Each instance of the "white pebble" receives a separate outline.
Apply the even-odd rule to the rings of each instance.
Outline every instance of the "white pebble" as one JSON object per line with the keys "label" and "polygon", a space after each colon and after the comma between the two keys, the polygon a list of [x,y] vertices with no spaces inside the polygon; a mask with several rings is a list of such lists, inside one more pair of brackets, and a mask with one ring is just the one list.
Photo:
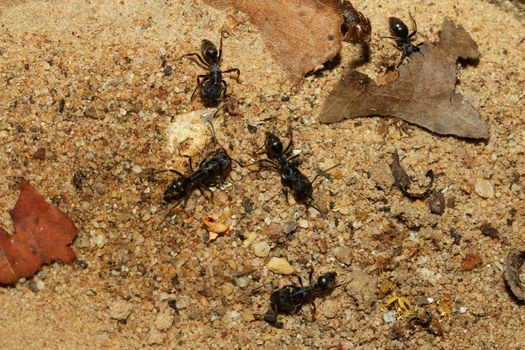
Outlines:
{"label": "white pebble", "polygon": [[385,323],[389,324],[394,323],[396,322],[397,318],[397,316],[396,311],[392,310],[387,312],[386,312],[383,317]]}
{"label": "white pebble", "polygon": [[306,228],[305,229],[309,227],[309,224],[307,220],[303,219],[302,219],[298,221],[298,226],[302,228]]}
{"label": "white pebble", "polygon": [[275,273],[286,274],[290,274],[294,273],[294,269],[289,263],[286,259],[282,258],[272,257],[266,266],[267,266],[268,270],[269,270]]}
{"label": "white pebble", "polygon": [[480,197],[485,198],[490,198],[494,197],[494,188],[492,182],[488,180],[482,179],[477,179],[475,183],[475,191]]}
{"label": "white pebble", "polygon": [[253,244],[253,246],[254,254],[258,257],[267,257],[271,249],[270,245],[266,242],[265,241],[261,241]]}

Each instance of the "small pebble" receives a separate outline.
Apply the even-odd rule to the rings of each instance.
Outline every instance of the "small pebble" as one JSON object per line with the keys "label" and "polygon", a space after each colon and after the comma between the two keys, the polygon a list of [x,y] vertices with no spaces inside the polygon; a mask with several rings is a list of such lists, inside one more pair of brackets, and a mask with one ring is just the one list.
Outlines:
{"label": "small pebble", "polygon": [[294,269],[289,263],[286,259],[282,258],[272,257],[266,266],[267,266],[268,270],[269,270],[275,273],[285,274],[285,275],[289,274],[293,274],[295,270]]}
{"label": "small pebble", "polygon": [[302,228],[306,228],[305,229],[309,227],[309,224],[307,220],[303,219],[302,219],[298,221],[298,226]]}
{"label": "small pebble", "polygon": [[397,319],[397,315],[395,310],[392,310],[387,312],[383,315],[383,319],[385,323],[390,324],[395,323]]}
{"label": "small pebble", "polygon": [[420,276],[422,279],[427,281],[434,286],[436,283],[436,277],[434,272],[427,268],[418,268],[416,271]]}
{"label": "small pebble", "polygon": [[167,76],[171,76],[173,72],[173,70],[172,66],[169,65],[164,68],[164,75]]}
{"label": "small pebble", "polygon": [[222,294],[225,296],[228,296],[232,294],[234,286],[230,283],[224,283],[221,287]]}
{"label": "small pebble", "polygon": [[132,171],[135,173],[140,173],[142,170],[140,166],[139,165],[135,165],[132,167]]}
{"label": "small pebble", "polygon": [[271,249],[270,245],[265,241],[261,241],[253,244],[253,246],[254,254],[258,257],[262,257],[260,258],[267,257]]}
{"label": "small pebble", "polygon": [[309,216],[313,218],[317,217],[320,213],[318,210],[312,207],[309,207],[308,210]]}
{"label": "small pebble", "polygon": [[154,328],[152,328],[149,333],[148,338],[148,344],[151,345],[162,344],[164,340],[165,334],[162,333],[158,330]]}
{"label": "small pebble", "polygon": [[184,309],[188,307],[191,301],[191,298],[188,296],[184,295],[177,297],[177,308],[180,310]]}
{"label": "small pebble", "polygon": [[480,229],[482,234],[490,237],[494,239],[498,238],[499,235],[498,230],[491,225],[487,223],[486,223],[482,225],[481,225]]}
{"label": "small pebble", "polygon": [[291,233],[296,230],[297,226],[297,223],[293,221],[288,221],[284,223],[283,228],[283,233],[286,234],[286,235]]}
{"label": "small pebble", "polygon": [[44,282],[42,280],[38,279],[31,279],[28,284],[28,288],[32,291],[36,293],[43,289],[45,286]]}
{"label": "small pebble", "polygon": [[475,191],[480,197],[485,198],[492,198],[494,195],[494,190],[492,182],[488,180],[482,179],[477,179],[475,183],[474,188]]}
{"label": "small pebble", "polygon": [[172,326],[174,318],[173,314],[172,316],[172,311],[168,308],[167,308],[158,314],[156,318],[154,323],[156,328],[161,331],[164,331],[168,329]]}
{"label": "small pebble", "polygon": [[47,277],[45,272],[41,270],[39,271],[38,271],[36,275],[42,280],[45,280],[46,278]]}
{"label": "small pebble", "polygon": [[326,299],[323,303],[320,308],[321,314],[327,318],[332,318],[336,317],[339,308],[339,304],[331,299]]}
{"label": "small pebble", "polygon": [[346,246],[340,248],[339,247],[335,253],[336,259],[340,262],[346,265],[350,265],[352,261],[352,251],[350,247]]}
{"label": "small pebble", "polygon": [[425,265],[428,261],[428,257],[424,256],[419,256],[417,260],[417,264],[423,266],[421,265]]}
{"label": "small pebble", "polygon": [[245,276],[244,276],[237,279],[237,283],[236,283],[238,287],[243,288],[247,287],[249,283],[249,278]]}
{"label": "small pebble", "polygon": [[117,320],[126,320],[134,309],[134,305],[130,303],[123,300],[113,302],[110,306],[109,311],[110,318]]}
{"label": "small pebble", "polygon": [[459,309],[459,311],[462,315],[463,314],[467,312],[467,308],[463,306],[462,305]]}
{"label": "small pebble", "polygon": [[428,201],[429,209],[430,207],[430,212],[437,215],[441,215],[444,213],[445,207],[445,198],[443,193],[439,191],[434,190],[429,197]]}
{"label": "small pebble", "polygon": [[373,276],[369,275],[366,271],[362,270],[355,270],[346,276],[345,280],[350,281],[347,285],[346,288],[347,293],[357,302],[359,309],[363,310],[372,307],[376,299],[376,293],[379,282],[379,278],[377,276]]}
{"label": "small pebble", "polygon": [[46,154],[46,149],[42,147],[40,147],[33,155],[33,159],[40,160],[45,160]]}
{"label": "small pebble", "polygon": [[236,319],[240,318],[241,314],[237,311],[233,310],[235,311],[232,311],[228,313],[228,317],[232,319],[232,320],[236,320]]}
{"label": "small pebble", "polygon": [[246,310],[242,312],[242,317],[245,322],[251,322],[255,320],[254,316],[252,312],[248,310]]}

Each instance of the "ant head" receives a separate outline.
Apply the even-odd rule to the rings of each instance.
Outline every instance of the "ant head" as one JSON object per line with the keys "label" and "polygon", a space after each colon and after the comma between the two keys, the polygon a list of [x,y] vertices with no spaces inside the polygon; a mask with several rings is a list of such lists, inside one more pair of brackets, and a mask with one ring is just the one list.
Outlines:
{"label": "ant head", "polygon": [[408,28],[405,23],[401,20],[395,17],[390,17],[389,20],[389,24],[390,30],[394,36],[401,38],[405,38],[408,37]]}
{"label": "ant head", "polygon": [[273,134],[269,132],[266,132],[265,147],[268,158],[273,159],[271,158],[276,158],[281,155],[282,155],[283,151],[283,145],[279,138]]}
{"label": "ant head", "polygon": [[317,282],[315,286],[318,289],[322,291],[328,291],[334,288],[336,284],[336,276],[337,276],[336,272],[329,272],[325,274],[324,274],[319,277]]}
{"label": "ant head", "polygon": [[210,63],[217,62],[218,58],[218,51],[216,47],[211,41],[204,39],[202,42],[201,47],[201,51],[207,62]]}
{"label": "ant head", "polygon": [[189,193],[190,189],[190,181],[185,177],[172,181],[166,189],[163,196],[164,201],[169,202],[182,199]]}
{"label": "ant head", "polygon": [[232,161],[230,157],[227,153],[225,149],[221,147],[214,155],[214,157],[218,162],[220,165],[221,170],[224,171],[229,170],[231,167],[231,161]]}

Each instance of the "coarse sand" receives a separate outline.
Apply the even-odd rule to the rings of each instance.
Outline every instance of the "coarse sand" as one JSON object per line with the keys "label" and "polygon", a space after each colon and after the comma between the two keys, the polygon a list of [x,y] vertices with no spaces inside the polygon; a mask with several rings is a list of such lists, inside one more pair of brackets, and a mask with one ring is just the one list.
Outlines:
{"label": "coarse sand", "polygon": [[[317,122],[322,103],[343,72],[359,60],[360,48],[344,43],[339,65],[308,76],[296,87],[291,86],[286,75],[265,48],[260,34],[244,14],[232,10],[220,11],[197,0],[153,1],[52,0],[48,1],[2,1],[0,7],[0,225],[12,232],[13,225],[8,212],[17,200],[19,179],[26,178],[41,194],[71,217],[82,231],[73,245],[79,264],[44,266],[37,276],[0,289],[0,349],[255,349],[525,349],[525,307],[510,292],[503,281],[504,260],[509,249],[524,247],[525,154],[525,15],[522,1],[406,1],[356,0],[352,3],[370,19],[373,30],[369,62],[357,68],[374,78],[385,71],[380,62],[394,63],[400,55],[388,38],[388,16],[417,19],[417,40],[434,40],[445,16],[464,26],[479,45],[480,63],[460,67],[457,89],[490,125],[490,140],[478,142],[441,136],[391,118],[359,118],[324,126]],[[166,219],[170,206],[163,203],[162,193],[175,174],[150,175],[155,170],[174,168],[187,173],[186,158],[168,151],[166,131],[183,114],[204,108],[199,98],[189,101],[201,68],[180,56],[198,50],[202,38],[218,42],[221,28],[225,29],[223,67],[239,67],[242,84],[226,77],[230,94],[239,101],[238,115],[219,115],[214,122],[218,141],[235,160],[247,162],[260,150],[267,130],[286,140],[288,127],[292,126],[295,152],[300,152],[301,170],[310,177],[336,164],[342,164],[314,184],[315,204],[325,215],[292,200],[288,205],[277,173],[235,165],[225,183],[214,189],[213,196],[196,191]],[[277,330],[259,319],[269,309],[270,281],[277,287],[298,279],[269,271],[266,265],[273,256],[286,259],[306,282],[310,265],[315,268],[314,276],[335,270],[339,282],[350,282],[317,301],[316,319],[307,304],[297,315],[279,316],[285,327]],[[431,214],[425,200],[409,200],[393,187],[389,166],[394,149],[398,149],[404,169],[423,187],[427,169],[436,172],[436,188],[444,193],[446,206],[443,215]],[[411,312],[431,312],[436,323],[431,328],[418,325],[386,301],[392,294],[409,299]],[[210,242],[202,219],[207,215],[230,226],[230,233]],[[483,263],[468,272],[460,269],[468,253],[480,254]],[[208,144],[190,153],[197,165],[215,146]],[[482,234],[480,227],[487,223],[498,230],[497,239]],[[451,231],[462,237],[456,242]]]}

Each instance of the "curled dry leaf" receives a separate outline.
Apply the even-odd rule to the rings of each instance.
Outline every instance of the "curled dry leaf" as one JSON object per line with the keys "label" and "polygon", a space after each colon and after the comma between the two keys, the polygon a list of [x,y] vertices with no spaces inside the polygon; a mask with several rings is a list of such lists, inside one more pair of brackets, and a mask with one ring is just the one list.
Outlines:
{"label": "curled dry leaf", "polygon": [[339,1],[335,0],[204,0],[210,5],[220,8],[232,7],[241,11],[248,15],[252,23],[261,31],[265,44],[275,58],[286,70],[295,83],[299,82],[306,73],[313,70],[327,61],[332,59],[339,53],[341,46],[343,17],[340,12]]}
{"label": "curled dry leaf", "polygon": [[70,218],[57,208],[45,201],[26,180],[22,180],[20,184],[20,193],[17,203],[10,213],[14,223],[15,231],[13,235],[9,235],[4,229],[0,228],[0,284],[15,284],[20,277],[29,277],[36,273],[42,265],[56,261],[70,263],[76,260],[76,255],[69,245],[78,234],[78,230]]}
{"label": "curled dry leaf", "polygon": [[344,41],[356,44],[361,43],[369,43],[371,36],[371,24],[368,18],[364,16],[361,12],[357,11],[349,1],[345,0],[340,0],[339,4],[340,10],[344,20],[341,30],[344,35],[343,39]]}
{"label": "curled dry leaf", "polygon": [[467,253],[466,257],[461,266],[461,271],[469,271],[473,269],[478,265],[482,264],[482,258],[479,254],[471,252],[472,253]]}
{"label": "curled dry leaf", "polygon": [[434,176],[433,171],[429,170],[426,174],[430,181],[426,188],[423,192],[419,193],[414,193],[409,191],[412,181],[405,171],[401,166],[398,152],[395,150],[393,154],[393,158],[391,166],[392,174],[395,180],[395,184],[401,191],[406,197],[413,199],[419,199],[427,197],[432,191]]}
{"label": "curled dry leaf", "polygon": [[522,268],[525,261],[525,250],[521,250],[513,249],[508,254],[506,259],[505,270],[505,279],[511,290],[516,297],[521,300],[525,302],[525,279],[523,273],[521,273]]}
{"label": "curled dry leaf", "polygon": [[476,44],[462,27],[445,20],[438,43],[425,43],[421,48],[421,52],[413,54],[396,72],[391,72],[378,79],[378,85],[365,74],[352,70],[347,72],[329,95],[322,108],[320,122],[333,123],[348,118],[368,116],[393,116],[423,127],[441,135],[454,135],[467,138],[488,139],[488,125],[480,119],[479,114],[461,95],[454,92],[457,76],[456,61],[458,57],[472,61],[479,57]]}
{"label": "curled dry leaf", "polygon": [[223,223],[219,222],[213,218],[209,216],[205,216],[204,219],[204,223],[209,233],[209,237],[208,242],[214,241],[219,235],[228,235],[230,234],[230,230],[229,226]]}

